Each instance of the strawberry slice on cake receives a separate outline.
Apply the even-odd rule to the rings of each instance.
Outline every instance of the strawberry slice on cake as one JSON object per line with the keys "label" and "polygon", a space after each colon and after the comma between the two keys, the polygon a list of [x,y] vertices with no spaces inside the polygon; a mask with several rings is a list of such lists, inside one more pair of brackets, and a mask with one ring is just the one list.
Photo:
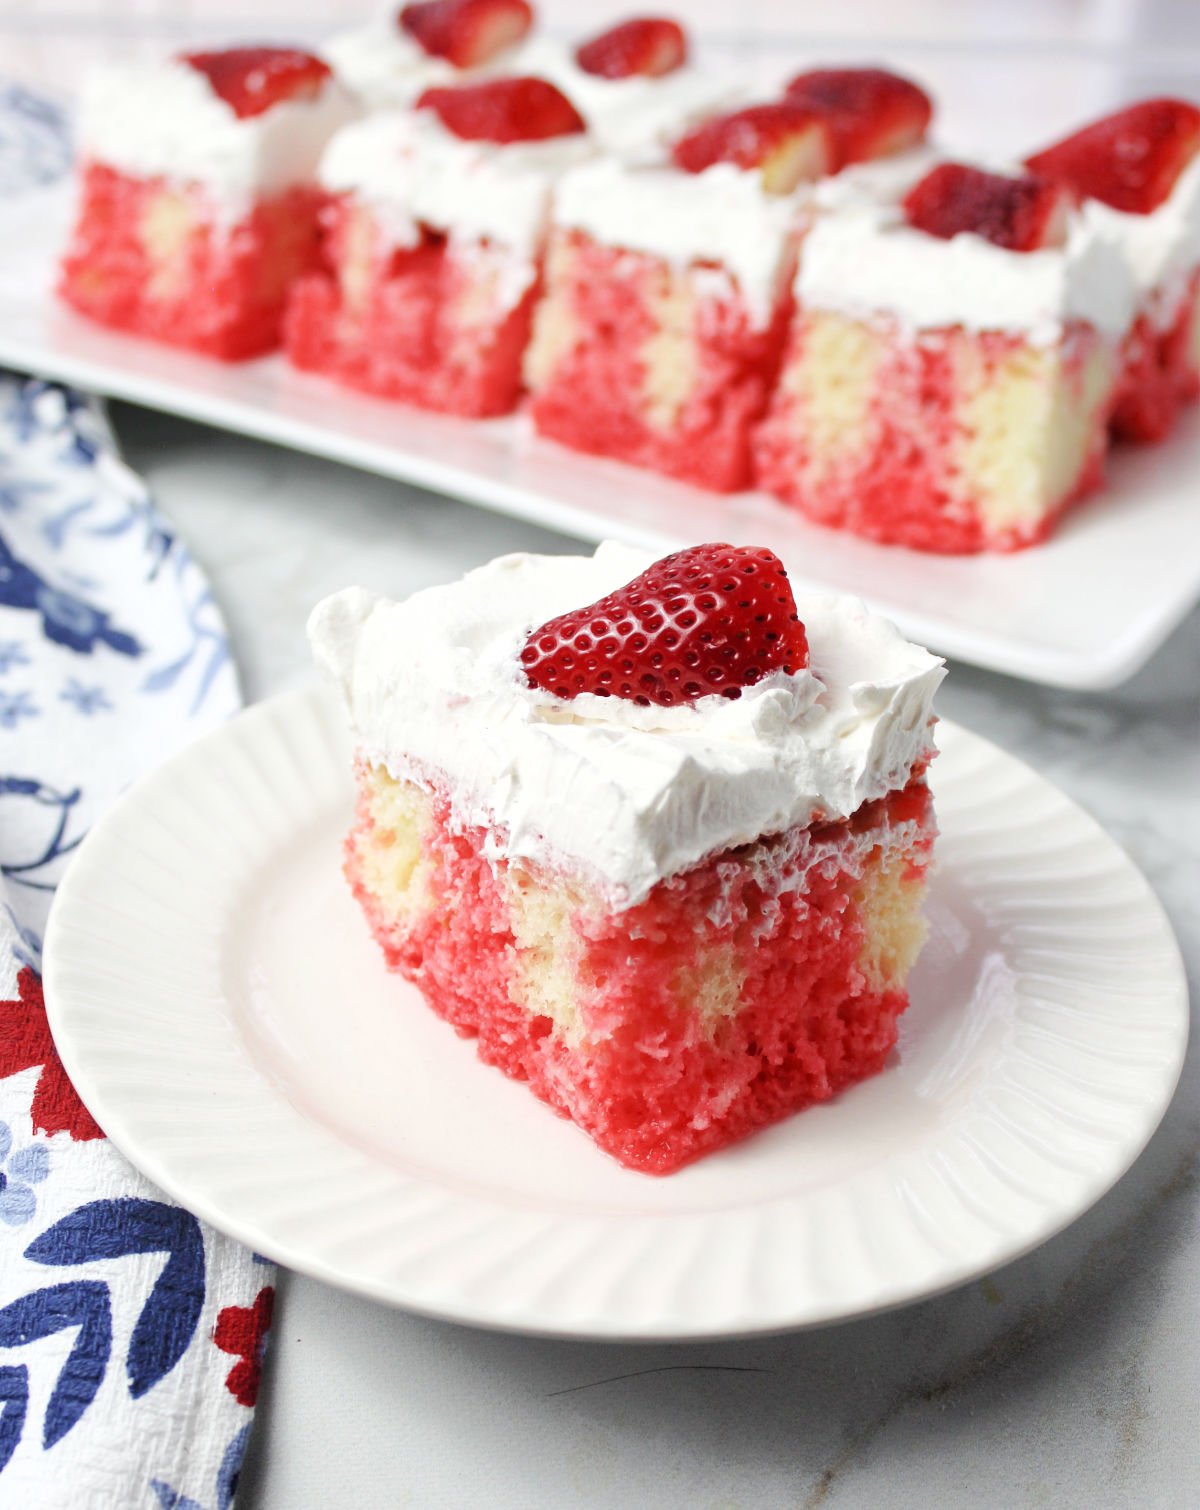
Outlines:
{"label": "strawberry slice on cake", "polygon": [[581,70],[596,77],[611,79],[638,77],[658,78],[682,68],[687,61],[688,44],[685,32],[679,23],[670,18],[634,18],[617,25],[577,47],[574,54],[575,62]]}
{"label": "strawberry slice on cake", "polygon": [[584,694],[621,697],[642,706],[674,707],[714,693],[733,699],[775,670],[794,675],[808,665],[808,645],[784,567],[772,551],[701,546],[666,557],[597,602],[552,618],[528,636],[519,657],[527,682],[565,700]]}
{"label": "strawberry slice on cake", "polygon": [[319,97],[330,74],[329,66],[316,57],[294,49],[254,47],[184,53],[180,61],[206,77],[214,93],[228,104],[240,120],[262,115],[273,107],[288,101],[312,101]]}
{"label": "strawberry slice on cake", "polygon": [[765,407],[783,350],[796,250],[796,214],[790,195],[799,183],[827,171],[831,151],[824,121],[802,106],[775,101],[714,117],[682,136],[667,163],[602,160],[566,174],[556,195],[544,297],[525,368],[538,432],[580,450],[632,462],[721,492],[745,487],[750,479],[750,433]]}
{"label": "strawberry slice on cake", "polygon": [[325,53],[343,83],[370,108],[411,106],[428,87],[469,82],[483,73],[498,72],[513,64],[535,18],[528,0],[417,0],[382,12],[365,25],[340,34],[329,43]]}
{"label": "strawberry slice on cake", "polygon": [[428,56],[444,58],[458,70],[481,67],[524,39],[532,23],[532,7],[524,0],[418,0],[402,7],[395,17],[400,30],[413,38]]}
{"label": "strawberry slice on cake", "polygon": [[888,157],[917,148],[924,141],[934,111],[931,99],[921,87],[900,75],[878,68],[821,68],[796,75],[785,88],[785,98],[823,115],[831,128],[835,172],[850,165]]}
{"label": "strawberry slice on cake", "polygon": [[521,50],[520,68],[552,80],[574,103],[586,121],[590,133],[603,149],[622,155],[644,154],[667,147],[690,127],[745,95],[734,80],[702,70],[691,61],[691,43],[680,21],[661,15],[630,18],[571,47],[551,39],[536,39]]}
{"label": "strawberry slice on cake", "polygon": [[707,543],[658,560],[609,544],[590,557],[509,556],[399,604],[353,588],[320,603],[309,622],[314,654],[342,692],[357,742],[358,815],[345,849],[345,873],[389,966],[418,985],[432,1009],[476,1043],[480,1059],[521,1082],[628,1168],[663,1175],[883,1070],[907,1002],[907,974],[925,935],[920,909],[936,830],[924,771],[934,752],[932,703],[942,665],[849,598],[795,597],[782,563],[766,548]]}
{"label": "strawberry slice on cake", "polygon": [[540,283],[551,193],[558,176],[592,152],[580,115],[552,83],[520,75],[425,91],[416,111],[381,114],[346,128],[330,145],[319,174],[331,198],[326,213],[326,270],[299,281],[293,292],[287,317],[286,348],[292,363],[355,388],[428,408],[477,417],[504,413],[515,407],[521,387],[521,366]]}
{"label": "strawberry slice on cake", "polygon": [[950,553],[1016,549],[1044,538],[1066,506],[1099,484],[1118,372],[1118,351],[1132,311],[1132,284],[1112,244],[1083,223],[1071,187],[1035,174],[999,174],[958,163],[942,163],[915,184],[898,207],[862,204],[817,219],[807,234],[795,287],[796,313],[782,375],[755,444],[760,484],[820,522],[885,542]]}
{"label": "strawberry slice on cake", "polygon": [[676,167],[696,175],[723,163],[758,174],[763,188],[769,194],[788,194],[802,181],[811,181],[833,169],[836,160],[831,135],[822,117],[806,107],[786,101],[752,106],[706,121],[676,142],[671,155]]}
{"label": "strawberry slice on cake", "polygon": [[432,110],[448,130],[460,140],[486,142],[502,146],[518,142],[538,142],[583,132],[585,123],[568,99],[550,82],[530,76],[456,88],[428,88],[419,100],[418,108]]}
{"label": "strawberry slice on cake", "polygon": [[320,59],[294,48],[243,47],[181,55],[169,61],[118,65],[96,71],[85,84],[79,130],[81,192],[77,218],[61,271],[59,293],[75,308],[101,323],[229,360],[255,356],[278,345],[286,293],[293,280],[317,264],[319,193],[313,175],[328,138],[353,115],[351,102]]}
{"label": "strawberry slice on cake", "polygon": [[929,172],[904,198],[904,212],[910,227],[947,241],[964,234],[976,235],[994,246],[1016,252],[1029,252],[1065,245],[1075,196],[1058,184],[1032,175],[1012,176],[995,174],[955,163],[943,163]]}
{"label": "strawberry slice on cake", "polygon": [[1138,302],[1136,318],[1124,346],[1122,381],[1112,417],[1113,432],[1124,440],[1155,441],[1169,433],[1180,409],[1200,395],[1200,107],[1181,99],[1161,98],[1139,102],[1091,124],[1027,159],[1029,169],[1065,185],[1085,201],[1085,216],[1120,246],[1135,285]]}

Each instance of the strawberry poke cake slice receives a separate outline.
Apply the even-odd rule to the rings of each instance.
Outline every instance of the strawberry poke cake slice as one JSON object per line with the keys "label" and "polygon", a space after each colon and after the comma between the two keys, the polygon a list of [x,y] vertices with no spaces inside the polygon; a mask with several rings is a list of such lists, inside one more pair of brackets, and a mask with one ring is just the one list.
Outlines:
{"label": "strawberry poke cake slice", "polygon": [[534,424],[540,433],[579,450],[645,466],[713,490],[732,491],[749,484],[751,430],[762,414],[781,359],[790,309],[790,283],[796,255],[796,215],[792,195],[798,184],[828,170],[829,136],[821,119],[803,107],[775,102],[707,120],[675,144],[671,162],[636,162],[610,157],[567,174],[556,193],[544,299],[539,307],[525,370]]}
{"label": "strawberry poke cake slice", "polygon": [[1076,213],[1070,192],[1046,178],[990,173],[957,163],[942,163],[915,184],[898,207],[862,205],[818,218],[808,232],[796,284],[797,310],[781,377],[755,445],[759,482],[818,521],[883,542],[948,553],[1017,549],[1046,537],[1060,512],[1099,483],[1119,370],[1118,352],[1132,314],[1132,284],[1114,244]]}
{"label": "strawberry poke cake slice", "polygon": [[325,47],[325,55],[340,79],[365,105],[373,109],[409,106],[428,88],[470,82],[477,74],[504,69],[515,57],[533,22],[533,10],[526,0],[416,0],[407,4],[386,6],[367,23],[334,37]]}
{"label": "strawberry poke cake slice", "polygon": [[75,309],[107,325],[232,361],[257,355],[277,346],[288,285],[317,262],[319,193],[314,176],[320,155],[333,133],[353,116],[352,102],[320,59],[291,48],[255,47],[183,54],[168,61],[114,65],[93,74],[85,85],[79,125],[81,192],[76,222],[61,270],[59,293]]}
{"label": "strawberry poke cake slice", "polygon": [[330,200],[325,213],[327,266],[295,285],[288,312],[285,347],[293,364],[359,389],[432,409],[477,417],[506,413],[516,404],[521,389],[521,366],[539,287],[552,190],[558,176],[593,152],[577,111],[551,83],[525,76],[429,90],[416,111],[384,113],[347,127],[332,143],[319,171]]}
{"label": "strawberry poke cake slice", "polygon": [[704,71],[692,62],[688,35],[680,23],[671,18],[654,16],[628,19],[571,48],[549,38],[537,38],[521,50],[521,69],[550,79],[569,97],[586,121],[589,130],[602,148],[625,156],[666,148],[689,128],[746,94],[734,79]]}
{"label": "strawberry poke cake slice", "polygon": [[1200,108],[1179,99],[1161,98],[1140,102],[1099,120],[1028,159],[1029,169],[1063,183],[1085,200],[1084,215],[1119,245],[1135,283],[1138,310],[1124,349],[1123,376],[1112,419],[1114,433],[1125,440],[1146,441],[1160,440],[1171,430],[1179,409],[1200,395]]}
{"label": "strawberry poke cake slice", "polygon": [[769,550],[705,544],[652,563],[645,554],[606,544],[592,558],[509,556],[399,604],[353,588],[320,603],[308,626],[316,658],[341,689],[357,740],[358,818],[346,844],[345,872],[389,965],[417,984],[432,1008],[477,1045],[479,1057],[528,1087],[627,1167],[662,1175],[882,1070],[907,1003],[906,977],[925,935],[920,909],[935,831],[926,776],[941,663],[848,598],[794,598],[782,565]]}

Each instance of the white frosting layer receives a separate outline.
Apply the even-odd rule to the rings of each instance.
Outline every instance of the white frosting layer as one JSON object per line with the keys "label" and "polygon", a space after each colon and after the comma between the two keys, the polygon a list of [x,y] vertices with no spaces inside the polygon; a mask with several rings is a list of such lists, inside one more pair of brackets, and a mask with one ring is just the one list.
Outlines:
{"label": "white frosting layer", "polygon": [[637,75],[614,80],[586,72],[574,62],[574,50],[549,39],[538,38],[524,45],[512,61],[512,71],[540,76],[554,83],[576,106],[598,143],[609,151],[626,154],[667,146],[703,118],[749,100],[746,88],[733,79],[718,77],[687,64],[658,78]]}
{"label": "white frosting layer", "polygon": [[563,178],[555,197],[555,224],[582,231],[600,244],[648,253],[682,268],[696,263],[724,268],[734,280],[757,325],[767,325],[791,263],[795,206],[790,197],[770,195],[763,190],[758,173],[722,163],[694,175],[663,165],[639,164],[608,158],[584,166]]}
{"label": "white frosting layer", "polygon": [[179,60],[121,63],[95,70],[85,81],[79,116],[79,144],[82,157],[102,162],[134,177],[163,177],[175,183],[203,184],[219,207],[238,214],[259,196],[313,180],[321,154],[332,134],[357,113],[348,93],[330,78],[314,98],[285,101],[244,120],[213,90],[204,74]]}
{"label": "white frosting layer", "polygon": [[873,205],[897,204],[912,187],[947,155],[944,151],[930,144],[923,144],[888,157],[851,165],[835,175],[823,178],[800,192],[802,196],[814,210],[822,213]]}
{"label": "white frosting layer", "polygon": [[[1124,213],[1093,199],[1084,206],[1084,219],[1118,245],[1134,282],[1139,300],[1163,304],[1162,317],[1170,319],[1175,300],[1169,296],[1182,291],[1182,283],[1200,260],[1200,156],[1184,170],[1167,200],[1147,215]],[[1151,298],[1165,293],[1165,301]]]}
{"label": "white frosting layer", "polygon": [[902,785],[931,742],[931,699],[943,675],[942,664],[853,599],[812,596],[797,603],[810,643],[811,669],[795,676],[777,673],[733,701],[716,696],[670,710],[588,695],[566,703],[527,686],[517,658],[528,631],[559,613],[594,601],[646,569],[650,555],[609,543],[590,557],[505,556],[446,586],[430,588],[399,604],[357,587],[336,594],[316,606],[308,625],[314,656],[341,689],[361,750],[397,775],[446,779],[460,823],[486,825],[496,833],[496,854],[579,867],[605,886],[615,905],[634,905],[658,882],[721,850],[824,816],[840,817]]}
{"label": "white frosting layer", "polygon": [[567,169],[589,157],[595,148],[585,134],[508,145],[463,141],[445,128],[431,111],[387,112],[353,123],[335,136],[320,164],[319,181],[332,192],[351,192],[371,209],[379,225],[395,245],[414,245],[423,224],[465,243],[485,239],[508,248],[525,269],[525,287],[535,274],[534,262],[546,234],[554,183]]}
{"label": "white frosting layer", "polygon": [[471,72],[460,70],[446,60],[426,53],[395,21],[396,6],[388,8],[365,25],[335,36],[323,48],[324,57],[345,85],[371,108],[410,105],[427,87],[460,82],[472,76]]}
{"label": "white frosting layer", "polygon": [[797,298],[808,307],[839,311],[863,319],[886,314],[911,331],[959,326],[976,331],[1016,331],[1037,345],[1054,345],[1068,321],[1084,321],[1113,339],[1119,339],[1130,323],[1134,302],[1132,280],[1114,241],[1081,217],[1074,217],[1065,247],[1023,253],[1008,251],[970,233],[943,240],[907,226],[895,208],[862,206],[818,218],[805,239],[796,284]]}

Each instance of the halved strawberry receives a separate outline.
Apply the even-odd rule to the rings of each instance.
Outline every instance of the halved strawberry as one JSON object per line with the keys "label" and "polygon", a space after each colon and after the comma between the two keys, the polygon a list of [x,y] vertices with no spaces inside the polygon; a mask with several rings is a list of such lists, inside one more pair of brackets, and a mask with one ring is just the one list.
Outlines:
{"label": "halved strawberry", "polygon": [[784,97],[824,115],[832,131],[836,155],[835,170],[853,163],[888,156],[922,142],[934,111],[929,96],[917,85],[899,75],[877,68],[814,70],[797,75],[788,85]]}
{"label": "halved strawberry", "polygon": [[771,550],[711,543],[684,550],[661,559],[629,583],[592,604],[552,619],[530,633],[519,656],[529,683],[566,700],[584,693],[622,698],[643,705],[671,706],[715,694],[734,699],[774,670],[795,673],[808,665],[808,645],[784,566]]}
{"label": "halved strawberry", "polygon": [[686,61],[688,49],[686,35],[678,22],[663,18],[635,18],[618,25],[579,46],[575,53],[575,60],[580,69],[591,74],[611,79],[619,79],[637,75],[655,77],[664,75],[678,68]]}
{"label": "halved strawberry", "polygon": [[246,47],[182,54],[179,60],[205,75],[215,93],[229,104],[239,118],[254,117],[285,101],[315,97],[332,71],[321,59],[294,48]]}
{"label": "halved strawberry", "polygon": [[799,182],[819,177],[831,170],[834,149],[826,122],[808,108],[787,101],[750,107],[709,119],[682,137],[671,151],[676,166],[695,174],[724,161],[746,169],[759,168],[764,189],[775,194],[789,193]]}
{"label": "halved strawberry", "polygon": [[995,174],[957,163],[944,163],[934,168],[909,191],[902,205],[910,225],[945,240],[962,233],[973,233],[1005,249],[1022,252],[1063,244],[1075,196],[1063,186],[1030,174],[1014,177]]}
{"label": "halved strawberry", "polygon": [[1126,213],[1147,214],[1167,200],[1179,176],[1200,150],[1200,109],[1185,100],[1159,97],[1141,102],[1099,120],[1026,160],[1026,168],[1065,184],[1081,196],[1094,198]]}
{"label": "halved strawberry", "polygon": [[551,83],[534,77],[515,77],[490,80],[472,85],[426,89],[417,102],[417,108],[431,108],[450,131],[464,140],[482,140],[500,144],[540,140],[583,132],[586,125],[568,99]]}
{"label": "halved strawberry", "polygon": [[532,25],[533,11],[527,0],[420,0],[402,7],[397,16],[397,24],[419,44],[427,54],[444,58],[459,69],[480,66],[524,38]]}

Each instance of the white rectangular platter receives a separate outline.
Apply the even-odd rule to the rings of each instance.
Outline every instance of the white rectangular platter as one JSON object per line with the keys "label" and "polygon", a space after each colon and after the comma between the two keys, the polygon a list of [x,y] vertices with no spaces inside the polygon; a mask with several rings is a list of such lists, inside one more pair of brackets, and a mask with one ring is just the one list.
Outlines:
{"label": "white rectangular platter", "polygon": [[277,356],[232,367],[97,329],[59,306],[52,293],[53,269],[65,228],[69,197],[57,187],[0,207],[0,364],[330,458],[590,540],[615,537],[660,551],[709,539],[768,544],[780,554],[797,584],[854,593],[893,619],[906,634],[953,658],[1044,683],[1082,690],[1115,686],[1143,665],[1200,596],[1200,414],[1193,412],[1165,445],[1113,455],[1107,488],[1074,512],[1049,544],[1010,556],[938,557],[878,546],[817,527],[763,494],[712,495],[619,465],[575,454],[535,437],[524,417],[476,423],[432,415],[340,390],[317,378],[294,372]]}

